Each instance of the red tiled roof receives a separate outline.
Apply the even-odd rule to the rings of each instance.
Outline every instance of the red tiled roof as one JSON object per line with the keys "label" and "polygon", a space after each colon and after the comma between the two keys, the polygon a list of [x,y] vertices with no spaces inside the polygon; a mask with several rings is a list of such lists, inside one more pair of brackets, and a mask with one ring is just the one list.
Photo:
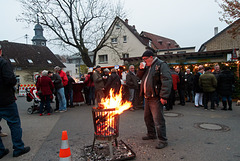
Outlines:
{"label": "red tiled roof", "polygon": [[150,33],[142,31],[140,35],[145,41],[146,42],[148,42],[149,38],[152,42],[151,41],[152,46],[150,46],[156,50],[157,49],[169,49],[180,48],[180,47],[176,42],[175,40],[170,39],[160,36]]}

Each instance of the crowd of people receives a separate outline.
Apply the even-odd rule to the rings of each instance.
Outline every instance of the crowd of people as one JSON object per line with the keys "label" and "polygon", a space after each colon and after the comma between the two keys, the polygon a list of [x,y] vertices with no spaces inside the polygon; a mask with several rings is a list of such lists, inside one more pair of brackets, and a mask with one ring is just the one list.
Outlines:
{"label": "crowd of people", "polygon": [[[102,70],[101,66],[96,66],[95,70],[89,67],[88,73],[83,76],[80,81],[84,82],[84,89],[85,100],[87,105],[95,105],[95,100],[98,105],[102,98],[109,97],[109,92],[112,88],[115,94],[119,92],[122,84],[126,87],[122,92],[129,93],[128,99],[132,103],[133,107],[129,110],[134,111],[139,103],[139,97],[143,98],[144,118],[147,130],[147,135],[142,137],[143,140],[159,139],[155,149],[162,149],[168,145],[166,133],[166,126],[163,111],[166,106],[165,110],[172,110],[178,95],[179,99],[179,105],[185,106],[186,102],[192,102],[196,108],[202,107],[208,111],[208,102],[211,101],[210,109],[215,110],[219,105],[221,100],[223,105],[222,110],[232,110],[232,102],[233,86],[235,82],[234,74],[231,71],[228,66],[223,66],[221,70],[217,63],[213,69],[199,65],[195,74],[189,69],[182,71],[178,66],[177,68],[169,67],[167,63],[157,58],[152,50],[146,50],[142,55],[142,61],[136,71],[135,65],[130,65],[128,73],[126,75],[126,82],[122,83],[117,71],[115,68]],[[41,100],[40,107],[40,117],[46,109],[47,115],[51,115],[51,104],[54,94],[56,105],[55,112],[66,112],[68,107],[74,107],[73,100],[73,85],[76,81],[70,76],[70,72],[64,72],[60,67],[56,66],[53,72],[44,70],[41,72],[41,76],[37,78],[36,85],[39,96]],[[0,79],[1,83],[0,94],[0,119],[5,119],[10,127],[12,138],[14,152],[12,157],[17,157],[30,151],[30,147],[25,147],[22,138],[22,131],[17,106],[15,102],[14,87],[16,84],[16,78],[10,65],[0,56]],[[0,136],[0,159],[10,152],[3,146]],[[1,132],[2,136],[8,136]]]}
{"label": "crowd of people", "polygon": [[[147,129],[147,135],[141,138],[144,140],[159,139],[157,146],[156,144],[156,149],[162,149],[168,145],[167,141],[165,120],[163,115],[164,107],[166,111],[172,110],[176,100],[176,95],[179,99],[178,105],[185,106],[186,102],[193,103],[193,107],[199,108],[202,107],[206,110],[211,109],[213,112],[219,105],[220,100],[222,100],[222,110],[232,110],[232,102],[233,86],[235,81],[233,72],[231,72],[228,66],[223,66],[221,70],[218,64],[214,65],[214,69],[200,65],[198,67],[194,72],[189,69],[182,71],[179,67],[175,68],[167,66],[167,63],[154,56],[154,52],[151,50],[146,50],[142,56],[142,61],[136,71],[134,65],[129,65],[129,70],[126,76],[126,81],[124,84],[125,88],[124,93],[129,92],[128,99],[134,105],[129,110],[134,111],[139,103],[139,97],[143,97],[144,118]],[[111,69],[111,75],[107,68],[102,71],[101,66],[97,65],[94,72],[90,67],[87,75],[83,79],[86,86],[84,91],[87,105],[95,104],[94,100],[96,95],[96,102],[100,103],[102,98],[107,97],[111,88],[117,93],[121,86],[120,76],[117,73],[116,69]],[[209,109],[208,105],[209,100],[211,104]]]}
{"label": "crowd of people", "polygon": [[[176,68],[170,67],[170,73],[172,78],[172,82],[171,91],[167,99],[167,103],[164,105],[167,111],[172,110],[174,105],[175,105],[176,97],[179,99],[178,105],[185,106],[186,101],[187,102],[193,103],[196,108],[202,107],[206,110],[210,109],[215,110],[219,106],[220,98],[222,101],[222,110],[232,110],[232,100],[233,88],[235,81],[234,75],[231,71],[228,66],[223,66],[221,70],[220,67],[217,63],[213,69],[209,67],[204,67],[203,65],[199,65],[194,72],[187,68],[184,72],[178,67]],[[85,85],[84,92],[86,104],[91,105],[95,105],[95,97],[97,103],[100,103],[102,98],[107,97],[111,88],[113,88],[116,93],[118,92],[121,86],[120,76],[117,73],[116,69],[111,69],[111,71],[106,67],[102,72],[101,66],[97,65],[94,72],[92,67],[88,69],[88,74],[81,78]],[[140,96],[143,91],[139,91],[140,89],[141,80],[137,72],[134,65],[130,65],[128,72],[126,75],[126,80],[124,85],[128,88],[124,88],[128,94],[128,100],[132,103],[133,107],[130,108],[131,112],[135,110],[139,104],[139,92]],[[211,102],[210,108],[208,106],[208,102]]]}
{"label": "crowd of people", "polygon": [[[223,107],[222,110],[232,110],[232,100],[233,88],[235,81],[234,74],[230,70],[228,66],[223,66],[220,71],[220,67],[217,63],[213,69],[209,67],[203,67],[203,65],[199,65],[197,70],[195,74],[191,73],[190,69],[186,69],[185,73],[178,68],[175,69],[175,74],[173,70],[172,73],[173,85],[177,86],[178,93],[180,101],[179,105],[185,106],[185,102],[193,102],[196,108],[202,107],[206,110],[208,110],[208,102],[211,102],[210,108],[213,112],[219,106],[220,98],[222,99],[222,103]],[[171,104],[174,104],[175,100],[175,94],[171,95],[173,103],[170,103],[170,109],[167,105],[166,109],[171,111],[172,107]],[[178,77],[175,76],[177,72]],[[173,83],[177,81],[179,83]],[[228,108],[226,107],[228,103]],[[176,92],[176,87],[175,90]]]}
{"label": "crowd of people", "polygon": [[54,72],[50,71],[43,70],[41,73],[41,76],[38,77],[36,83],[37,90],[38,96],[39,96],[41,101],[40,104],[40,114],[38,115],[42,116],[45,109],[47,111],[47,115],[51,115],[50,111],[51,107],[50,103],[52,102],[53,96],[54,95],[55,96],[56,108],[53,110],[56,112],[65,112],[67,111],[67,107],[74,107],[73,102],[73,89],[72,84],[76,82],[75,81],[70,75],[69,71],[65,72],[58,66],[54,67]]}

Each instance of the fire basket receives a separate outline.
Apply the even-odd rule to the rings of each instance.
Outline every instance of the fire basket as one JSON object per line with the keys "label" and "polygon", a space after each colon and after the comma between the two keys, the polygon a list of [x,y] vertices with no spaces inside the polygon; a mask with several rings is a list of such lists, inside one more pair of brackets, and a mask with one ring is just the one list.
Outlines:
{"label": "fire basket", "polygon": [[114,139],[118,137],[119,135],[119,115],[117,114],[115,114],[115,109],[101,109],[93,108],[92,111],[94,127],[95,132],[94,133],[94,137],[98,140],[107,140],[109,141]]}
{"label": "fire basket", "polygon": [[[104,98],[102,98],[101,103],[99,103],[97,108],[95,107],[92,108],[92,112],[94,127],[94,139],[92,147],[92,151],[97,148],[93,146],[95,146],[95,142],[96,140],[109,142],[108,143],[110,156],[113,160],[113,150],[117,148],[119,147],[118,145],[117,138],[119,135],[119,115],[124,111],[128,109],[132,106],[131,102],[125,101],[122,100],[122,94],[121,89],[118,94],[114,94],[114,90],[112,89],[111,89],[108,97]],[[115,142],[116,148],[114,147],[113,149],[113,140],[115,140]]]}
{"label": "fire basket", "polygon": [[117,138],[119,135],[119,114],[117,114],[115,113],[115,109],[105,109],[97,108],[93,107],[92,111],[94,127],[95,133],[94,131],[94,136],[93,147],[91,148],[94,148],[95,140],[102,140],[107,141],[109,142],[110,150],[110,154],[112,150],[111,146],[113,138],[115,141],[116,147],[117,145]]}

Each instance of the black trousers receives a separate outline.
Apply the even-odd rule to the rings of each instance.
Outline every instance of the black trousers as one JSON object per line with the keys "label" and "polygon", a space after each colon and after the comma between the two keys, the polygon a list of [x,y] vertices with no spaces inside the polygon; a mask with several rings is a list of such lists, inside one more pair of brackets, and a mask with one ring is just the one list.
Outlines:
{"label": "black trousers", "polygon": [[208,103],[210,99],[211,103],[211,109],[214,109],[214,95],[215,97],[214,92],[204,92],[203,96],[204,94],[204,99],[203,97],[204,101],[203,104],[204,104],[204,108],[207,109],[208,109]]}

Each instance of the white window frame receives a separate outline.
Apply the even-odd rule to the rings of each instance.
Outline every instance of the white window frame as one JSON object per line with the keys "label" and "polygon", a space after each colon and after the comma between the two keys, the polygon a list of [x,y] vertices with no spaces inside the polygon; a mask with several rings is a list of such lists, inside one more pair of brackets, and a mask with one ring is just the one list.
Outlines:
{"label": "white window frame", "polygon": [[123,54],[123,58],[129,58],[129,53],[123,53],[122,56]]}
{"label": "white window frame", "polygon": [[127,43],[127,36],[125,36],[127,35],[123,36],[123,43]]}
{"label": "white window frame", "polygon": [[118,23],[116,23],[115,27],[116,25],[116,29],[120,29],[120,24]]}
{"label": "white window frame", "polygon": [[[101,63],[104,64],[108,63],[108,55],[107,54],[105,55],[99,55],[99,60],[100,65]],[[102,58],[100,58],[101,57],[103,57],[103,61],[102,59],[101,61]]]}
{"label": "white window frame", "polygon": [[117,42],[117,38],[111,38],[111,43],[116,44]]}

